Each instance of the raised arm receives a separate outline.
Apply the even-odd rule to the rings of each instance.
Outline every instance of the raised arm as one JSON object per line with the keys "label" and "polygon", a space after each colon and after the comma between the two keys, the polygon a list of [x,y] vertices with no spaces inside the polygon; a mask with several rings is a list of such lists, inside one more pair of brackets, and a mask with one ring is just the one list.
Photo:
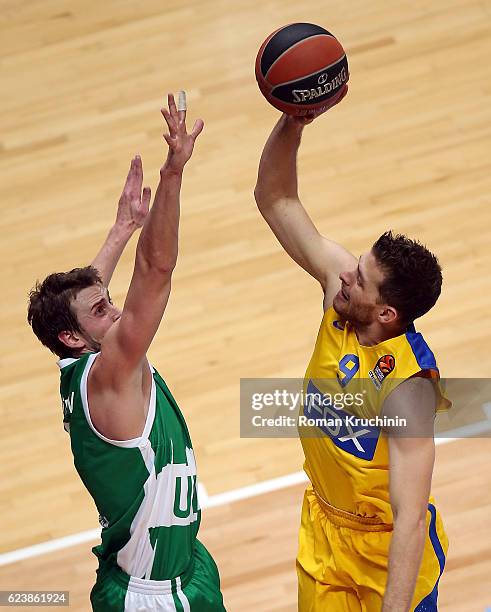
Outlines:
{"label": "raised arm", "polygon": [[147,350],[157,330],[165,309],[170,292],[172,274],[177,261],[178,247],[178,234],[180,211],[180,192],[184,166],[191,157],[196,139],[203,127],[203,122],[198,120],[190,134],[187,133],[185,119],[186,111],[177,111],[173,95],[169,93],[168,102],[169,109],[161,109],[170,131],[164,137],[169,147],[166,161],[160,170],[160,178],[153,205],[146,219],[137,244],[134,271],[120,320],[110,329],[111,359],[115,359],[114,355],[118,356],[118,370],[133,370],[144,358]]}
{"label": "raised arm", "polygon": [[356,266],[356,258],[344,248],[335,242],[326,238],[320,234],[299,199],[297,179],[297,154],[304,126],[309,120],[295,118],[283,115],[277,123],[267,141],[262,154],[259,167],[257,184],[254,192],[258,208],[275,235],[288,254],[303,268],[320,282],[326,296],[326,302],[331,302],[332,298],[339,288],[340,282],[338,278],[339,273]]}
{"label": "raised arm", "polygon": [[160,179],[152,208],[147,216],[137,245],[133,275],[120,318],[107,331],[101,343],[101,351],[92,368],[88,383],[91,416],[97,429],[106,436],[121,439],[126,439],[140,435],[144,423],[145,407],[148,397],[150,381],[146,353],[158,328],[167,304],[171,287],[171,277],[177,261],[180,206],[180,191],[184,166],[191,156],[196,138],[203,128],[203,121],[197,120],[191,133],[187,134],[184,109],[178,113],[173,96],[169,94],[168,103],[169,109],[161,109],[170,131],[164,137],[169,147],[166,161],[160,171]]}
{"label": "raised arm", "polygon": [[148,187],[144,189],[142,194],[140,185],[143,174],[140,156],[136,156],[132,160],[125,184],[120,198],[115,222],[109,232],[103,245],[91,264],[98,271],[104,286],[108,286],[116,266],[126,245],[134,232],[142,226],[149,209],[150,191]]}

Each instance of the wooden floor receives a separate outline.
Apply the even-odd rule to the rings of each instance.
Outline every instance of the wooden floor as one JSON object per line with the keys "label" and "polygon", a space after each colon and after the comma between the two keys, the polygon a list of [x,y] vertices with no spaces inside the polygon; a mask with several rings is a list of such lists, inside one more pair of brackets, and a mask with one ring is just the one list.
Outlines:
{"label": "wooden floor", "polygon": [[[130,1],[1,0],[0,5],[0,140],[2,300],[0,319],[3,348],[0,358],[0,512],[1,522],[0,553],[98,526],[96,511],[73,469],[68,437],[62,430],[56,361],[37,342],[25,321],[27,294],[37,278],[90,262],[109,228],[131,156],[141,153],[147,182],[154,188],[165,152],[159,108],[167,91],[187,89],[190,119],[202,116],[206,125],[183,186],[180,257],[169,308],[149,356],[178,398],[193,435],[201,479],[211,495],[299,470],[302,460],[299,441],[239,439],[239,378],[303,376],[321,318],[321,296],[317,285],[284,255],[256,210],[252,194],[260,151],[277,115],[259,93],[252,74],[256,50],[268,33],[283,24],[301,20],[322,24],[338,36],[349,53],[350,93],[343,103],[307,128],[300,156],[301,196],[320,230],[360,255],[387,227],[419,238],[438,254],[444,269],[444,290],[436,307],[418,324],[436,355],[444,377],[490,377],[488,350],[491,340],[491,176],[489,160],[491,125],[490,0],[445,0],[400,2],[358,0],[311,4],[288,0]],[[220,562],[227,601],[230,610],[294,610],[295,593],[294,558],[301,492],[290,489],[205,513],[203,537]],[[447,575],[440,588],[444,610],[481,611],[491,603],[491,592],[483,592],[491,569],[488,533],[490,441],[481,439],[441,446],[436,476],[452,541]],[[86,610],[93,568],[88,545],[0,569],[0,588],[58,586],[72,590],[74,609]],[[112,297],[122,303],[132,270],[133,240],[112,282]]]}
{"label": "wooden floor", "polygon": [[[295,559],[300,510],[304,485],[299,485],[207,510],[204,515],[200,538],[213,553],[219,566],[225,603],[228,610],[257,610],[263,612],[293,612],[296,608],[296,586]],[[480,473],[475,470],[476,462],[489,462],[490,444],[483,448],[478,440],[462,440],[438,447],[433,490],[451,542],[450,554],[440,585],[440,612],[483,612],[491,601],[489,587],[489,560],[491,556],[491,540],[482,536],[488,532],[491,480],[491,472]],[[65,550],[10,565],[2,569],[4,583],[14,589],[65,589],[70,591],[70,608],[75,612],[87,611],[87,598],[94,581],[96,561],[89,549],[98,542],[94,541]]]}

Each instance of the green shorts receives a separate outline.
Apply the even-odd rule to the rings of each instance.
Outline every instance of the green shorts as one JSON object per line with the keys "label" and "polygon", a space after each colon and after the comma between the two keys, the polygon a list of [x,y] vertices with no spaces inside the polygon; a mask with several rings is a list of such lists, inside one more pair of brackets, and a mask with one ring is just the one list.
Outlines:
{"label": "green shorts", "polygon": [[90,596],[93,612],[149,612],[153,611],[166,612],[225,612],[220,586],[218,569],[212,557],[200,542],[196,540],[194,562],[189,573],[170,580],[145,580],[130,576],[114,565],[107,566],[101,565],[97,572],[97,579]]}

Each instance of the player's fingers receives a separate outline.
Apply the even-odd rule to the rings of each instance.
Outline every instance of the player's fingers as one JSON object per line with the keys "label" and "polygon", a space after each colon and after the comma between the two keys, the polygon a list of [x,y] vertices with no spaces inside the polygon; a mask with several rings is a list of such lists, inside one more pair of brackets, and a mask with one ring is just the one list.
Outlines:
{"label": "player's fingers", "polygon": [[135,182],[136,174],[136,156],[130,161],[130,166],[125,183],[123,190],[123,192],[130,193],[132,189]]}
{"label": "player's fingers", "polygon": [[319,112],[320,111],[310,110],[312,111],[308,111],[303,115],[302,115],[295,117],[296,121],[303,125],[307,125],[314,121],[314,119],[318,116]]}
{"label": "player's fingers", "polygon": [[163,136],[169,147],[173,148],[175,143],[174,139],[171,135],[164,133]]}
{"label": "player's fingers", "polygon": [[178,121],[180,127],[185,124],[187,106],[186,95],[185,91],[181,90],[183,91],[179,91],[178,96],[177,110],[178,114]]}
{"label": "player's fingers", "polygon": [[162,110],[161,108],[162,115],[163,115],[169,129],[170,135],[173,136],[175,135],[177,130],[177,126],[174,120],[167,109],[163,108]]}
{"label": "player's fingers", "polygon": [[131,161],[126,180],[126,182],[127,184],[130,180],[134,172],[134,170],[135,156]]}
{"label": "player's fingers", "polygon": [[193,127],[193,129],[191,133],[191,137],[192,137],[194,141],[197,137],[202,131],[204,127],[204,123],[202,119],[197,119]]}
{"label": "player's fingers", "polygon": [[141,208],[144,213],[148,212],[151,196],[151,191],[150,187],[146,186],[148,187],[144,187],[142,195],[141,204]]}
{"label": "player's fingers", "polygon": [[136,155],[134,162],[134,184],[132,185],[140,194],[143,180],[143,174],[142,161],[140,156]]}
{"label": "player's fingers", "polygon": [[334,103],[337,104],[347,95],[348,91],[348,84],[345,84],[338,100]]}
{"label": "player's fingers", "polygon": [[168,105],[170,114],[176,125],[177,125],[178,121],[178,113],[173,93],[169,93],[168,96]]}
{"label": "player's fingers", "polygon": [[338,92],[337,97],[335,97],[334,101],[329,104],[328,108],[332,108],[333,107],[343,100],[343,99],[347,94],[348,90],[348,86],[349,85],[345,84],[342,89]]}
{"label": "player's fingers", "polygon": [[308,125],[308,124],[331,108],[338,104],[348,93],[348,86],[346,83],[343,88],[335,95],[337,96],[325,105],[319,108],[308,112],[303,116],[298,118],[304,125]]}

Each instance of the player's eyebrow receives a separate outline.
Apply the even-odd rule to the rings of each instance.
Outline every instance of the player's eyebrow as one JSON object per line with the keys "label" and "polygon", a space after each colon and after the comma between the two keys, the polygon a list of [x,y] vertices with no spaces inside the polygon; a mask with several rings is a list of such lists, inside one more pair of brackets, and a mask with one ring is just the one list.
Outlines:
{"label": "player's eyebrow", "polygon": [[90,311],[91,312],[107,299],[110,302],[108,291],[105,287],[104,290],[104,296],[103,296],[99,299],[91,306]]}
{"label": "player's eyebrow", "polygon": [[92,312],[102,303],[104,303],[106,298],[104,297],[103,297],[100,299],[91,307],[90,312]]}
{"label": "player's eyebrow", "polygon": [[364,276],[361,271],[360,266],[361,254],[358,261],[358,263],[357,272],[360,277],[362,284],[366,284],[366,280]]}

